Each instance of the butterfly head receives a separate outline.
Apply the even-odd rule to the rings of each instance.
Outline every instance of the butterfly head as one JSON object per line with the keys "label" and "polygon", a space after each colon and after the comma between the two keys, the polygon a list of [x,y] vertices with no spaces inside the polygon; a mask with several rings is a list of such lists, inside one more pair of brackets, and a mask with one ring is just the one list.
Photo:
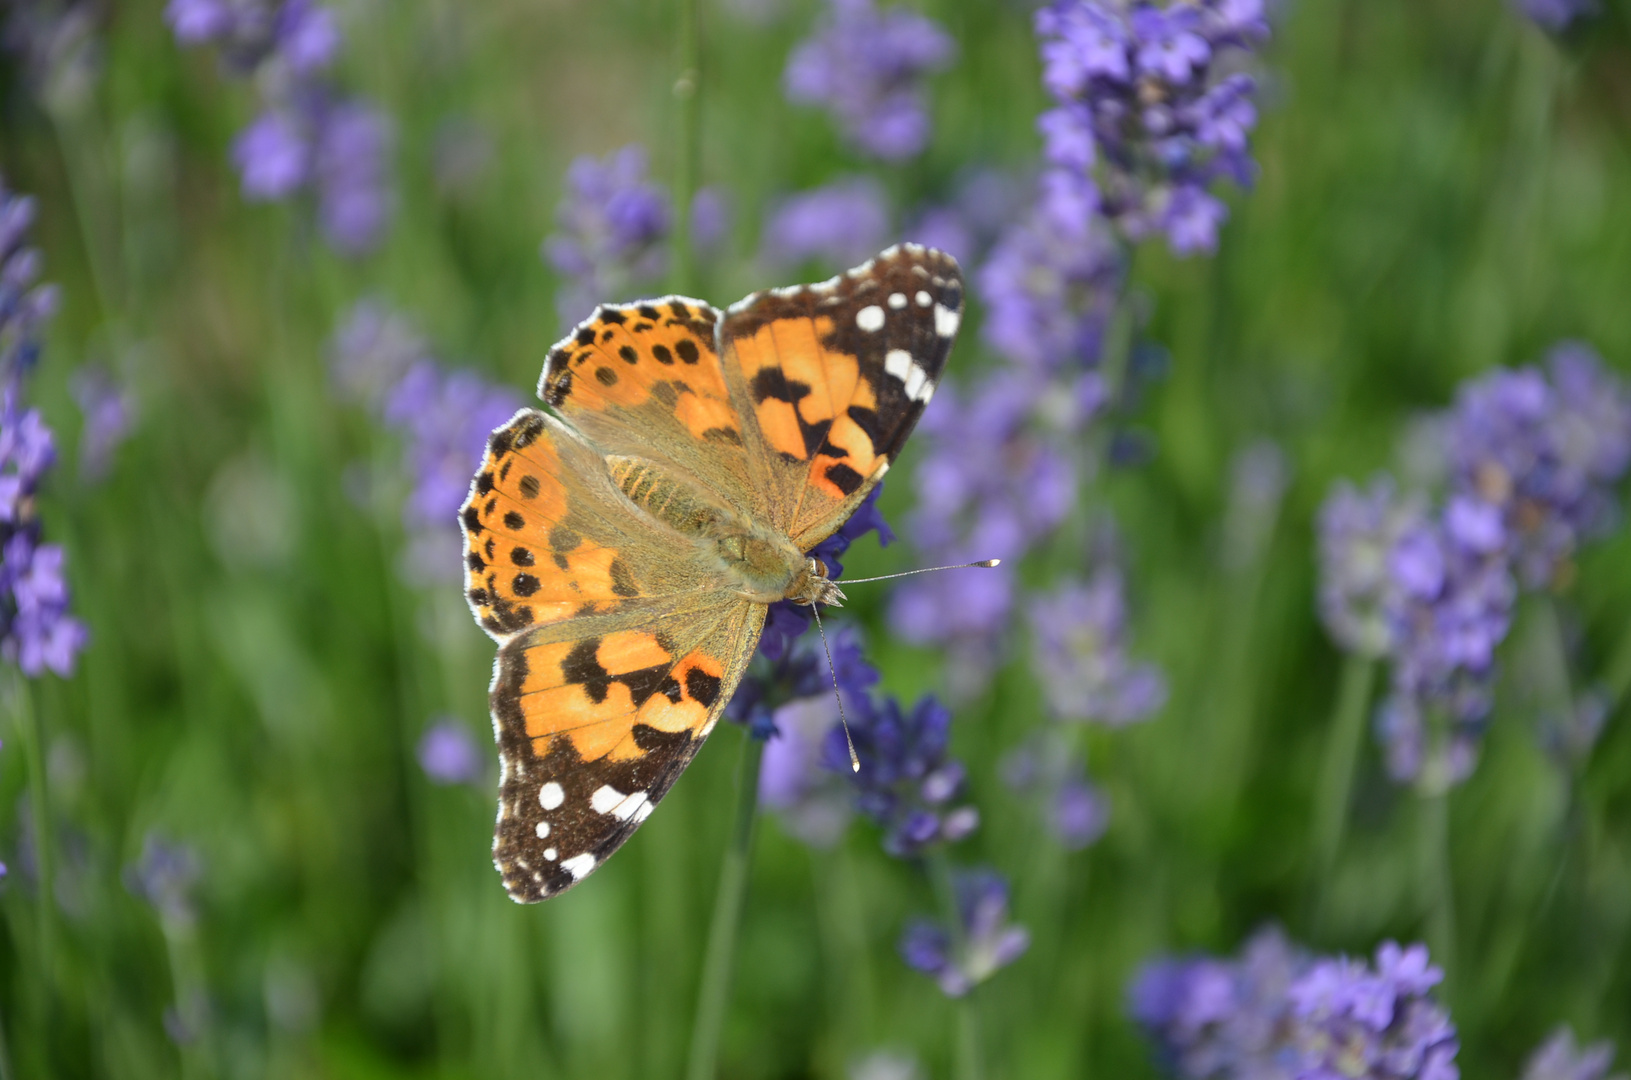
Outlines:
{"label": "butterfly head", "polygon": [[807,606],[818,604],[839,607],[846,597],[837,584],[829,578],[825,562],[810,556],[801,572],[797,574],[788,588],[786,598],[796,604]]}

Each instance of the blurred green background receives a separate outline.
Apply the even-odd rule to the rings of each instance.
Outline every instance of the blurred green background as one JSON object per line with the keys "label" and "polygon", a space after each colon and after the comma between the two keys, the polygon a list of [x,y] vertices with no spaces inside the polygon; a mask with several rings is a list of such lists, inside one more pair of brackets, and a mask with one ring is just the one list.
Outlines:
{"label": "blurred green background", "polygon": [[[643,142],[660,181],[673,169],[676,5],[648,0],[358,0],[342,5],[345,80],[393,116],[397,220],[381,253],[348,264],[317,242],[299,208],[245,203],[228,152],[255,105],[207,51],[177,48],[157,0],[121,0],[101,11],[102,78],[78,120],[55,124],[16,77],[6,82],[0,162],[10,187],[39,197],[45,272],[64,292],[32,390],[66,451],[41,510],[49,537],[68,546],[75,607],[93,635],[74,678],[36,683],[59,865],[52,973],[40,970],[36,900],[19,868],[27,771],[8,727],[1,752],[0,1010],[16,1077],[666,1077],[680,1074],[731,805],[740,730],[724,724],[652,821],[585,886],[537,908],[511,904],[490,864],[492,790],[429,783],[414,748],[434,716],[456,715],[483,739],[491,648],[456,594],[402,583],[397,506],[360,507],[346,486],[354,463],[394,461],[393,440],[332,391],[326,342],[353,300],[376,292],[412,315],[446,357],[528,396],[559,327],[552,274],[538,256],[571,158]],[[1269,920],[1319,950],[1368,953],[1381,938],[1424,936],[1414,800],[1388,783],[1367,740],[1347,845],[1322,882],[1309,835],[1341,660],[1315,618],[1313,514],[1331,482],[1386,467],[1411,416],[1446,404],[1459,380],[1496,365],[1531,362],[1561,336],[1587,339],[1621,372],[1631,368],[1631,8],[1620,0],[1583,40],[1555,43],[1496,0],[1291,0],[1273,17],[1254,191],[1238,194],[1214,259],[1141,251],[1133,276],[1172,366],[1143,407],[1157,457],[1102,481],[1128,551],[1137,650],[1167,671],[1171,702],[1151,723],[1090,738],[1090,768],[1114,801],[1109,834],[1085,853],[1059,852],[997,777],[1000,756],[1045,722],[1042,699],[1023,660],[955,712],[954,749],[969,764],[984,825],[960,852],[1012,875],[1016,915],[1034,934],[1031,952],[978,991],[992,1077],[1154,1076],[1123,1002],[1127,978],[1162,949],[1227,950]],[[1509,1076],[1555,1024],[1631,1044],[1631,738],[1622,710],[1577,778],[1541,756],[1521,678],[1529,619],[1520,618],[1483,764],[1449,805],[1456,936],[1443,997],[1461,1031],[1464,1076]],[[951,1076],[954,1007],[894,954],[903,918],[935,903],[921,871],[880,852],[876,830],[858,824],[834,852],[811,851],[767,819],[758,835],[721,1067],[725,1077],[837,1077],[878,1047],[914,1054],[930,1076]],[[1033,168],[1043,94],[1026,5],[928,0],[961,49],[955,66],[933,81],[933,145],[911,165],[871,169],[848,153],[824,116],[783,101],[780,70],[817,8],[801,1],[762,22],[704,3],[701,181],[726,186],[736,211],[731,241],[700,267],[703,295],[721,304],[777,280],[752,255],[769,200],[855,170],[878,175],[903,210],[945,193],[964,165]],[[1231,455],[1261,435],[1287,451],[1293,480],[1264,552],[1245,567],[1221,558]],[[1592,548],[1566,601],[1578,616],[1584,675],[1598,675],[1631,625],[1631,540],[1622,533]],[[95,360],[129,381],[139,418],[102,483],[75,476],[72,372]],[[129,891],[125,872],[154,830],[200,853],[195,919],[163,919]],[[886,688],[910,700],[944,682],[939,656],[890,640],[879,592],[856,592],[848,614],[864,623]],[[493,157],[468,190],[450,197],[431,178],[436,133],[453,121],[488,133]],[[908,566],[910,552],[863,541],[846,566],[852,577]],[[189,995],[208,1002],[199,1037],[176,1044],[162,1015]],[[912,447],[883,502],[894,521],[912,504]],[[994,362],[967,331],[952,362],[960,377]]]}

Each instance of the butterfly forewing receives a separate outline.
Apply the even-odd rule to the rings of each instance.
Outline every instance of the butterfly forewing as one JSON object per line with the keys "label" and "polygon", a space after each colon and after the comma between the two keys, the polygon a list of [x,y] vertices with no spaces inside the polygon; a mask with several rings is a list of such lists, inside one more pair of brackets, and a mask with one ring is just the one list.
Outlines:
{"label": "butterfly forewing", "polygon": [[951,256],[915,245],[901,245],[826,283],[755,293],[730,308],[719,330],[726,371],[765,451],[772,521],[805,550],[835,531],[897,453],[932,397],[962,318],[964,291],[960,268]]}

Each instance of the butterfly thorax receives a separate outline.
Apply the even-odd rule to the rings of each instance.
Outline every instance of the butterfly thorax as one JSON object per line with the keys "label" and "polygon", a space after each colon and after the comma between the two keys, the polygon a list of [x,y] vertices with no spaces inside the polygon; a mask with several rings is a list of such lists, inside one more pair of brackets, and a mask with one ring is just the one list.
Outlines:
{"label": "butterfly thorax", "polygon": [[719,568],[734,581],[740,594],[764,604],[788,598],[800,603],[830,602],[837,588],[826,578],[825,566],[801,553],[788,536],[752,521],[727,507],[723,501],[687,478],[646,459],[615,454],[606,459],[615,483],[632,502],[666,525],[687,536],[718,560]]}

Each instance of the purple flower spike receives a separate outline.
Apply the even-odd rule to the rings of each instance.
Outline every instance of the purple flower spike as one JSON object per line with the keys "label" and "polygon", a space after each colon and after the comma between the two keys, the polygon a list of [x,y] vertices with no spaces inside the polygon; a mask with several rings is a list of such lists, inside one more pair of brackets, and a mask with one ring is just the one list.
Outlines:
{"label": "purple flower spike", "polygon": [[105,368],[92,365],[78,370],[72,381],[72,392],[83,418],[79,455],[79,468],[82,476],[91,481],[99,480],[107,474],[115,451],[128,436],[135,421],[135,409],[133,397],[127,388],[121,386]]}
{"label": "purple flower spike", "polygon": [[1055,0],[1037,13],[1035,24],[1044,68],[1043,82],[1059,107],[1042,118],[1049,165],[1058,176],[1047,179],[1054,206],[1090,201],[1131,242],[1162,232],[1177,255],[1214,251],[1227,208],[1211,191],[1220,178],[1248,185],[1256,172],[1249,155],[1249,134],[1257,122],[1253,80],[1245,74],[1217,75],[1222,54],[1248,52],[1268,33],[1260,0],[1218,0],[1164,6],[1108,0]]}
{"label": "purple flower spike", "polygon": [[32,679],[50,670],[66,678],[89,637],[85,626],[70,614],[64,552],[61,546],[43,543],[36,494],[55,460],[55,438],[39,411],[23,405],[27,377],[38,360],[44,323],[55,310],[54,290],[36,283],[40,267],[40,255],[25,242],[35,214],[32,200],[9,193],[0,182],[0,654]]}
{"label": "purple flower spike", "polygon": [[125,883],[130,892],[152,906],[162,920],[178,926],[190,926],[196,919],[194,892],[202,875],[201,861],[192,846],[171,841],[160,833],[151,832],[144,838],[140,860],[125,868]]}
{"label": "purple flower spike", "polygon": [[947,997],[961,997],[1024,954],[1031,942],[1027,929],[1009,922],[1008,882],[991,870],[972,870],[955,873],[952,881],[961,925],[955,935],[949,927],[923,920],[909,924],[898,946],[902,956],[910,967],[934,978]]}
{"label": "purple flower spike", "polygon": [[899,161],[922,152],[929,139],[929,120],[921,84],[925,76],[948,66],[955,51],[954,42],[935,21],[902,9],[879,12],[871,0],[830,0],[828,13],[814,35],[792,52],[783,78],[786,95],[793,103],[824,106],[831,112],[848,139],[862,151],[879,159]]}
{"label": "purple flower spike", "polygon": [[599,301],[628,298],[631,287],[659,278],[666,264],[666,244],[671,226],[668,194],[647,179],[647,158],[642,147],[631,145],[604,158],[580,157],[568,169],[567,190],[556,210],[556,231],[546,238],[543,250],[547,262],[568,281],[557,297],[557,309],[564,323],[571,325],[587,315]]}
{"label": "purple flower spike", "polygon": [[1159,1056],[1182,1080],[1212,1080],[1223,1076],[1322,1080],[1351,1077],[1367,1080],[1456,1080],[1457,1033],[1446,1012],[1429,996],[1442,974],[1428,964],[1423,946],[1403,948],[1388,942],[1378,950],[1376,967],[1344,958],[1317,958],[1294,949],[1272,928],[1254,936],[1239,959],[1194,958],[1157,960],[1143,967],[1130,991],[1131,1012],[1155,1043]]}
{"label": "purple flower spike", "polygon": [[1126,605],[1122,575],[1116,567],[1106,564],[1087,583],[1067,582],[1031,600],[1031,619],[1038,646],[1035,655],[1036,666],[1054,713],[1064,719],[1098,721],[1116,728],[1148,718],[1166,703],[1166,682],[1154,665],[1134,663],[1126,653]]}

